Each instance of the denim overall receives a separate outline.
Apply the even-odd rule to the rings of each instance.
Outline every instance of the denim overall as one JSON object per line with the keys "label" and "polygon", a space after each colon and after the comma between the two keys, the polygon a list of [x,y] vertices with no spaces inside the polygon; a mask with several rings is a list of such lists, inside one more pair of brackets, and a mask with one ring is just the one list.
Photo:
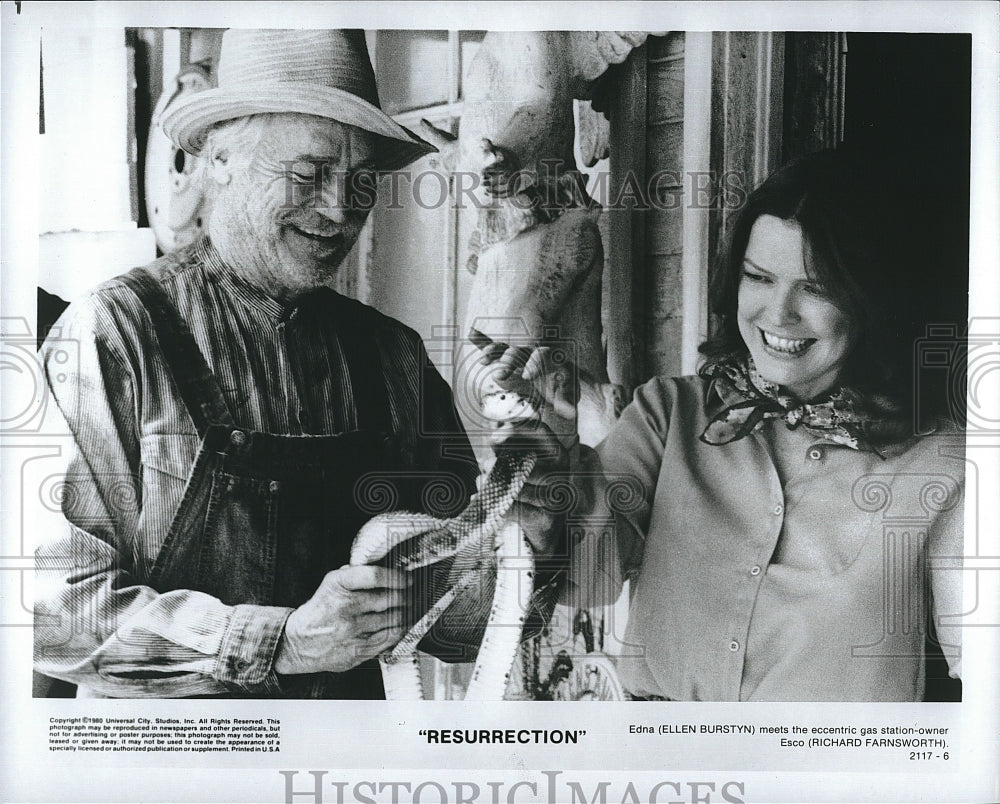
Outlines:
{"label": "denim overall", "polygon": [[[410,466],[398,438],[388,435],[390,419],[377,346],[361,327],[346,319],[340,333],[356,404],[358,430],[334,435],[284,435],[252,431],[235,424],[215,378],[190,332],[156,280],[140,268],[123,277],[148,310],[174,380],[202,440],[179,507],[147,583],[161,593],[179,589],[198,590],[229,604],[298,607],[310,598],[327,572],[347,564],[353,536],[373,512],[361,509],[354,496],[357,480],[374,472],[397,472]],[[265,697],[375,699],[385,697],[378,663],[372,659],[346,672],[282,677],[280,690],[272,690]],[[338,315],[352,316],[354,305],[339,297]],[[400,506],[412,508],[411,493],[398,488]],[[259,697],[234,687],[232,697]]]}

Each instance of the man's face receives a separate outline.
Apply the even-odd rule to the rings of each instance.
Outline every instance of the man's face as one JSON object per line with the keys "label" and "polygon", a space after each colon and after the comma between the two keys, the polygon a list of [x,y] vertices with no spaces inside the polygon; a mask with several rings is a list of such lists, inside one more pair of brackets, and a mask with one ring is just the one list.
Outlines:
{"label": "man's face", "polygon": [[310,115],[276,114],[268,117],[256,146],[243,152],[230,152],[220,175],[224,177],[215,200],[210,233],[224,257],[275,298],[289,298],[315,288],[329,285],[337,269],[356,242],[374,197],[374,137],[358,129]]}

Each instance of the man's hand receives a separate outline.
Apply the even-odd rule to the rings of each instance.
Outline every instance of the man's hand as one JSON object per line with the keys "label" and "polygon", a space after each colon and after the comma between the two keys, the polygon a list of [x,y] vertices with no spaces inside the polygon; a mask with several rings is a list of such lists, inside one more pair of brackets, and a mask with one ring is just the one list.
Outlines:
{"label": "man's hand", "polygon": [[312,597],[289,616],[274,660],[274,671],[279,674],[298,674],[328,671],[343,672],[393,647],[404,635],[403,620],[406,590],[411,582],[405,573],[376,566],[346,566],[327,574]]}

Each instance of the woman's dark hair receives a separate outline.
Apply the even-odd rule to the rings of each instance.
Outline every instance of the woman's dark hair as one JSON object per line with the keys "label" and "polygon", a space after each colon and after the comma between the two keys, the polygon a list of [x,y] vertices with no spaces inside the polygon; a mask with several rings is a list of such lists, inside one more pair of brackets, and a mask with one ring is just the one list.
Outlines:
{"label": "woman's dark hair", "polygon": [[912,404],[913,276],[907,276],[909,247],[901,233],[900,209],[889,202],[893,187],[879,167],[846,152],[829,150],[802,157],[780,168],[751,194],[730,227],[710,279],[710,305],[719,326],[699,350],[708,361],[748,352],[737,327],[737,303],[743,260],[753,224],[763,214],[798,223],[803,232],[806,272],[825,288],[832,302],[850,317],[857,336],[840,380],[855,403],[884,423],[881,440],[894,441],[897,429],[909,429]]}

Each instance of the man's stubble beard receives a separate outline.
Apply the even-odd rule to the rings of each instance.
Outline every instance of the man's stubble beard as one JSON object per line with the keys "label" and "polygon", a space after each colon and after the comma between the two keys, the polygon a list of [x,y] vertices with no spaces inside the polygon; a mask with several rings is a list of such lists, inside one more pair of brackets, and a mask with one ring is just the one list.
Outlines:
{"label": "man's stubble beard", "polygon": [[210,239],[223,261],[250,283],[275,296],[280,296],[287,286],[279,280],[288,267],[282,264],[278,246],[278,226],[274,219],[264,214],[253,215],[244,200],[249,193],[247,188],[228,186],[219,191],[215,200],[209,226]]}
{"label": "man's stubble beard", "polygon": [[349,214],[337,226],[343,237],[342,246],[325,258],[310,253],[308,241],[299,237],[291,225],[310,216],[305,209],[288,209],[277,205],[276,199],[268,197],[266,204],[256,207],[250,204],[261,200],[259,188],[251,181],[238,179],[231,183],[217,188],[209,228],[210,238],[223,261],[250,283],[278,300],[288,301],[298,295],[320,287],[332,287],[337,273],[358,239],[368,214]]}

